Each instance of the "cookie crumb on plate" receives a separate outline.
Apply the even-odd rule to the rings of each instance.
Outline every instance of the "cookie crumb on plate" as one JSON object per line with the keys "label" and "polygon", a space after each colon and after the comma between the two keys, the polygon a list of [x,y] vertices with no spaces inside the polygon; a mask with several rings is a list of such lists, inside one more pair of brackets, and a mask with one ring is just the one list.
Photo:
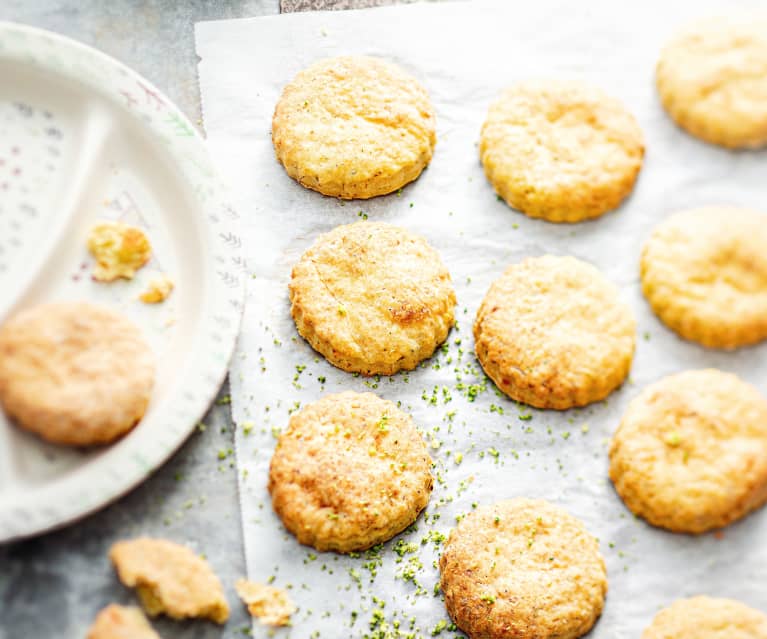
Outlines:
{"label": "cookie crumb on plate", "polygon": [[132,279],[137,271],[150,260],[152,248],[146,235],[141,229],[115,221],[102,221],[91,228],[87,241],[88,248],[96,260],[93,272],[93,278],[98,281],[110,282],[119,278]]}

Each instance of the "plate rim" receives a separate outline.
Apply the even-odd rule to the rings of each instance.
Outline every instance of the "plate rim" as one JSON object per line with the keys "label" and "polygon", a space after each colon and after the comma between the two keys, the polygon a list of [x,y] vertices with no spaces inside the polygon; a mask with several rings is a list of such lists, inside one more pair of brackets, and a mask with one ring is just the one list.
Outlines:
{"label": "plate rim", "polygon": [[[111,446],[106,454],[95,460],[89,476],[65,477],[20,503],[0,504],[0,544],[41,534],[70,524],[109,505],[135,488],[163,465],[191,435],[216,398],[227,375],[243,316],[246,278],[239,231],[239,215],[229,201],[229,189],[222,179],[207,148],[205,139],[184,113],[155,85],[120,61],[93,47],[54,32],[14,22],[0,21],[0,59],[29,64],[86,86],[112,101],[127,114],[160,138],[170,159],[197,200],[207,232],[205,270],[209,281],[208,300],[215,312],[202,315],[194,337],[194,349],[190,364],[195,364],[203,350],[207,350],[207,364],[202,371],[190,365],[176,381],[176,391],[163,399],[152,419],[163,424],[164,434],[159,438],[154,430],[135,430]],[[180,398],[184,406],[180,409],[173,406]],[[80,74],[90,69],[95,75]]]}

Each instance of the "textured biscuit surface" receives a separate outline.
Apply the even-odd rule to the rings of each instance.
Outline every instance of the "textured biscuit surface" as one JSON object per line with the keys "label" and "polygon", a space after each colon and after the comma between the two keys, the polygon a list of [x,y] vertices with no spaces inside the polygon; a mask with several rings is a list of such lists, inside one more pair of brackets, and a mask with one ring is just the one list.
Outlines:
{"label": "textured biscuit surface", "polygon": [[565,409],[601,400],[622,383],[630,369],[635,343],[635,322],[631,310],[619,300],[617,290],[592,266],[574,258],[548,255],[524,260],[511,266],[492,284],[477,313],[474,325],[475,350],[485,371],[501,390],[513,399],[541,408]]}
{"label": "textured biscuit surface", "polygon": [[643,135],[634,117],[616,100],[604,94],[601,90],[574,82],[527,81],[508,88],[491,107],[481,132],[480,156],[488,179],[498,194],[511,206],[530,216],[554,222],[573,222],[596,217],[616,208],[632,190],[643,160],[644,150]]}
{"label": "textured biscuit surface", "polygon": [[658,613],[651,623],[642,634],[642,639],[767,639],[767,615],[734,600],[704,596],[698,596],[677,601]]}
{"label": "textured biscuit surface", "polygon": [[187,547],[167,540],[142,537],[131,540],[118,542],[112,546],[109,555],[123,584],[136,590],[144,608],[149,615],[156,616],[163,613],[174,619],[197,618],[206,618],[221,624],[228,620],[229,610],[220,581],[207,562]]}
{"label": "textured biscuit surface", "polygon": [[97,224],[91,229],[87,241],[88,248],[96,260],[93,272],[93,278],[99,281],[110,282],[119,278],[132,279],[137,271],[147,263],[151,256],[151,246],[147,237],[141,229],[114,221],[105,221]]}
{"label": "textured biscuit surface", "polygon": [[115,604],[111,604],[99,612],[85,639],[160,639],[159,635],[153,630],[140,608],[120,606]]}
{"label": "textured biscuit surface", "polygon": [[23,427],[53,442],[81,446],[108,443],[131,429],[143,416],[149,401],[154,381],[154,356],[135,325],[109,308],[82,302],[45,304],[20,312],[0,327],[0,404]]}
{"label": "textured biscuit surface", "polygon": [[734,375],[711,369],[684,372],[667,377],[649,386],[631,402],[612,440],[610,448],[610,476],[618,493],[631,511],[655,525],[679,532],[700,533],[727,525],[763,504],[767,498],[767,403],[754,388]]}
{"label": "textured biscuit surface", "polygon": [[425,443],[409,416],[393,404],[370,393],[347,392],[331,395],[306,406],[291,417],[288,427],[280,437],[270,465],[269,485],[273,506],[287,528],[303,543],[324,551],[350,552],[365,549],[389,539],[412,523],[427,504],[433,485],[430,457]]}
{"label": "textured biscuit surface", "polygon": [[729,207],[707,207],[675,213],[655,228],[642,250],[641,265],[642,290],[653,310],[663,322],[682,337],[712,348],[730,349],[757,343],[767,337],[767,215],[753,210]]}
{"label": "textured biscuit surface", "polygon": [[370,375],[377,374],[391,375],[400,370],[411,370],[422,360],[432,355],[436,347],[445,340],[454,320],[455,293],[448,272],[436,251],[422,238],[404,229],[383,223],[359,222],[338,227],[319,237],[294,267],[289,288],[292,316],[301,335],[332,364],[344,370]]}
{"label": "textured biscuit surface", "polygon": [[588,633],[601,613],[607,589],[606,568],[595,538],[588,532],[580,521],[563,510],[545,501],[516,498],[480,508],[468,514],[450,534],[440,559],[441,586],[448,612],[456,624],[472,639],[499,639],[509,637],[521,639],[573,639]]}
{"label": "textured biscuit surface", "polygon": [[246,605],[250,614],[266,625],[277,626],[284,626],[289,624],[291,615],[297,610],[286,591],[280,588],[253,582],[241,578],[236,585],[237,593]]}
{"label": "textured biscuit surface", "polygon": [[767,11],[752,15],[733,12],[728,15],[700,20],[686,27],[669,42],[662,51],[656,70],[656,82],[662,103],[676,123],[693,135],[707,142],[730,148],[755,148],[767,145]]}
{"label": "textured biscuit surface", "polygon": [[285,88],[275,110],[272,126],[272,138],[277,157],[289,175],[306,187],[328,195],[347,199],[372,197],[392,192],[417,178],[431,159],[436,140],[434,111],[427,93],[416,80],[397,66],[380,59],[361,56],[348,56],[322,60],[301,71]]}

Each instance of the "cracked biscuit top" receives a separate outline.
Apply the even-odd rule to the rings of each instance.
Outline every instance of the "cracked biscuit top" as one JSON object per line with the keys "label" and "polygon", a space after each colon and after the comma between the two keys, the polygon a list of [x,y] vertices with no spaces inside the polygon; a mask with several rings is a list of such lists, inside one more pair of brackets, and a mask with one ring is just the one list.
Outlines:
{"label": "cracked biscuit top", "polygon": [[425,442],[410,417],[394,404],[373,394],[349,392],[328,395],[292,414],[288,427],[280,436],[271,461],[268,486],[274,510],[299,541],[322,551],[332,550],[344,553],[363,550],[386,541],[412,524],[427,504],[433,487],[432,464]]}
{"label": "cracked biscuit top", "polygon": [[272,138],[277,158],[284,166],[289,176],[304,186],[324,194],[345,199],[368,198],[393,192],[417,178],[430,161],[436,141],[434,111],[428,95],[419,82],[396,65],[377,58],[360,56],[345,56],[321,60],[300,72],[285,88],[275,108],[272,126]]}
{"label": "cracked biscuit top", "polygon": [[445,340],[454,320],[455,295],[449,274],[436,251],[422,238],[404,229],[383,223],[358,222],[338,227],[319,237],[294,268],[289,288],[292,314],[300,334],[332,364],[344,370],[369,375],[391,375],[400,370],[411,370],[422,360],[431,356],[437,346]]}
{"label": "cracked biscuit top", "polygon": [[756,13],[732,11],[727,15],[708,17],[686,26],[664,47],[657,65],[656,82],[662,104],[678,125],[689,133],[707,142],[730,148],[757,148],[767,145],[767,12],[761,11]]}
{"label": "cracked biscuit top", "polygon": [[566,409],[602,400],[621,384],[628,374],[633,357],[636,328],[632,310],[619,299],[619,292],[594,266],[572,257],[544,255],[513,264],[492,284],[477,313],[474,325],[475,348],[478,359],[487,374],[503,392],[513,399],[540,408]]}
{"label": "cracked biscuit top", "polygon": [[511,206],[534,218],[542,218],[552,222],[574,222],[597,217],[618,207],[632,190],[643,162],[644,150],[643,134],[632,114],[618,101],[597,88],[575,82],[538,80],[519,83],[509,88],[490,107],[480,137],[480,157],[488,179],[499,196]]}
{"label": "cracked biscuit top", "polygon": [[767,215],[755,210],[732,207],[706,207],[676,212],[655,228],[643,248],[641,259],[641,280],[643,292],[653,310],[663,322],[683,338],[711,348],[731,349],[757,343],[767,338]]}
{"label": "cracked biscuit top", "polygon": [[659,612],[641,635],[641,639],[663,639],[680,637],[686,639],[767,639],[767,615],[735,600],[705,596],[698,596],[679,600]]}

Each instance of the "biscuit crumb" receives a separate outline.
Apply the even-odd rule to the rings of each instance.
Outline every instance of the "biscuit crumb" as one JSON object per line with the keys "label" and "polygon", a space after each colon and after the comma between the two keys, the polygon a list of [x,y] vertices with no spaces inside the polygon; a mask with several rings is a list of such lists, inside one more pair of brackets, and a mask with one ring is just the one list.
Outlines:
{"label": "biscuit crumb", "polygon": [[225,599],[221,583],[206,561],[185,546],[162,539],[138,538],[133,540],[118,542],[112,546],[109,555],[123,584],[136,590],[146,612],[153,617],[163,613],[174,619],[206,618],[222,625],[229,618],[229,608]]}
{"label": "biscuit crumb", "polygon": [[145,265],[151,257],[151,246],[147,237],[141,229],[114,221],[103,221],[95,225],[88,234],[87,247],[97,261],[93,271],[93,278],[98,281],[110,282],[119,278],[132,279],[138,269]]}
{"label": "biscuit crumb", "polygon": [[258,618],[263,624],[275,626],[284,626],[289,625],[291,615],[296,611],[296,607],[285,590],[275,587],[252,582],[245,579],[239,579],[236,584],[236,591],[246,605],[251,616]]}
{"label": "biscuit crumb", "polygon": [[93,624],[89,630],[86,639],[160,639],[159,635],[154,631],[140,608],[123,606],[111,604],[99,612]]}
{"label": "biscuit crumb", "polygon": [[141,301],[147,304],[157,304],[163,302],[171,293],[175,286],[174,282],[167,274],[161,274],[150,281],[147,288],[139,297]]}

